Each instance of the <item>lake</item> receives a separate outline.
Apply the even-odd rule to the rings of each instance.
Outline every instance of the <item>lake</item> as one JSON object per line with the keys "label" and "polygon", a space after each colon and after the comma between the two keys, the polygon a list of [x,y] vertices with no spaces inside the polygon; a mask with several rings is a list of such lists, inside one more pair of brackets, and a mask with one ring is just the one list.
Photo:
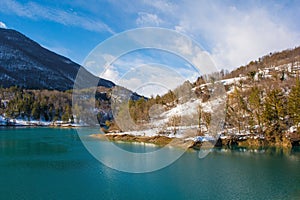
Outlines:
{"label": "lake", "polygon": [[[214,149],[204,159],[199,159],[197,151],[188,151],[171,165],[160,170],[149,173],[135,174],[122,172],[109,168],[102,164],[86,150],[79,137],[76,130],[72,129],[46,128],[1,128],[0,129],[0,199],[137,199],[261,199],[281,200],[286,199],[300,199],[300,149],[289,150],[269,148],[256,150],[243,148],[227,149]],[[119,146],[136,151],[142,149],[155,150],[157,147],[125,143],[118,143]],[[90,142],[94,142],[91,138]]]}

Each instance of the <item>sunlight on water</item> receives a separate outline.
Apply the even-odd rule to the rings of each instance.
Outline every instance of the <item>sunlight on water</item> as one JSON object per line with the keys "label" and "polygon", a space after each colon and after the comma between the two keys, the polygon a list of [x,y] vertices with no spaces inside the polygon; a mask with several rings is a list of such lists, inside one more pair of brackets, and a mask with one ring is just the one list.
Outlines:
{"label": "sunlight on water", "polygon": [[[190,150],[174,163],[167,167],[151,173],[137,174],[125,173],[110,169],[96,160],[86,151],[75,130],[69,129],[62,129],[40,128],[8,129],[0,128],[0,189],[1,199],[128,199],[299,199],[300,195],[300,152],[299,148],[290,150],[271,148],[249,149],[245,148],[227,149],[213,149],[206,157],[199,159],[199,152]],[[152,151],[159,147],[151,145],[123,143],[117,143],[124,149],[135,152]],[[96,141],[89,139],[91,143]]]}

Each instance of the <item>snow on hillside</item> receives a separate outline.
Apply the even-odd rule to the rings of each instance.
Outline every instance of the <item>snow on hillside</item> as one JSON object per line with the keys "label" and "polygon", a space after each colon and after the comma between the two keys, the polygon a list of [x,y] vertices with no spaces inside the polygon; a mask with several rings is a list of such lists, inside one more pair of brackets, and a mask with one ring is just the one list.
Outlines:
{"label": "snow on hillside", "polygon": [[206,112],[212,112],[216,106],[220,105],[220,104],[222,100],[221,98],[216,98],[216,99],[202,103],[201,99],[194,100],[191,100],[185,103],[181,104],[179,104],[175,107],[161,114],[160,117],[167,119],[169,119],[174,116],[179,115],[177,116],[186,115],[193,115],[197,114],[198,110],[198,107],[201,105],[203,107],[203,111]]}
{"label": "snow on hillside", "polygon": [[[215,82],[216,83],[221,83],[225,86],[227,85],[231,85],[236,83],[240,83],[238,82],[243,81],[247,79],[247,77],[242,76],[240,77],[231,78],[227,79],[223,79]],[[206,84],[202,84],[196,87],[192,88],[192,91],[195,92],[197,88],[201,88],[202,89],[207,86],[211,86],[213,84],[211,83],[204,83]]]}
{"label": "snow on hillside", "polygon": [[242,77],[237,77],[228,79],[224,79],[217,82],[220,82],[224,85],[230,85],[236,83],[237,83],[242,80],[246,80],[248,78],[246,77],[240,76]]}
{"label": "snow on hillside", "polygon": [[[111,133],[113,134],[122,135],[145,136],[151,137],[156,136],[166,136],[172,138],[182,138],[186,140],[199,141],[211,141],[212,137],[208,133],[203,136],[199,137],[197,135],[199,128],[199,110],[199,106],[203,107],[202,108],[202,112],[212,113],[221,107],[225,100],[225,94],[221,97],[217,98],[212,98],[208,101],[203,103],[201,99],[191,99],[186,102],[175,104],[175,107],[168,110],[164,107],[166,110],[157,116],[153,116],[150,121],[151,121],[146,129],[142,130],[129,131],[118,133]],[[169,124],[173,117],[180,117],[180,123],[175,125]],[[201,131],[207,131],[207,127],[201,124]],[[188,120],[184,121],[186,117]]]}
{"label": "snow on hillside", "polygon": [[0,125],[7,125],[7,121],[6,120],[3,116],[0,115]]}
{"label": "snow on hillside", "polygon": [[[63,90],[73,89],[74,81],[81,66],[67,58],[66,58],[48,50],[19,32],[9,29],[0,29],[0,84],[4,87],[8,87],[17,85],[26,88],[34,89],[38,88],[49,89]],[[116,85],[110,81],[101,78],[98,83],[101,86],[110,88]],[[87,71],[83,71],[85,79],[94,80],[98,80],[98,78],[94,76]]]}
{"label": "snow on hillside", "polygon": [[[126,135],[139,136],[150,137],[159,136],[163,136],[171,138],[178,138],[186,140],[190,140],[195,142],[200,141],[213,141],[216,139],[208,134],[203,135],[205,136],[194,136],[190,137],[189,135],[184,134],[184,131],[188,129],[191,129],[191,127],[181,126],[182,127],[177,127],[179,130],[175,135],[174,132],[162,133],[158,132],[162,129],[156,128],[149,129],[137,131],[132,131],[113,133],[109,133],[106,135]],[[166,129],[172,131],[173,129],[173,127],[169,127]],[[192,127],[195,128],[197,127]]]}

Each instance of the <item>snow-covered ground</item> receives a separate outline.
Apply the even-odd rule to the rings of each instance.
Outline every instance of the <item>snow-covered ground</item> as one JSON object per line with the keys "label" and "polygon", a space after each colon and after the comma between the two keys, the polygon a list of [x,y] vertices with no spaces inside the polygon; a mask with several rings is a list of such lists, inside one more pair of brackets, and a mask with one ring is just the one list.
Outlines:
{"label": "snow-covered ground", "polygon": [[[190,127],[186,127],[180,126],[182,127],[177,127],[178,129],[175,135],[174,131],[162,134],[160,132],[161,129],[156,128],[138,131],[133,131],[114,133],[108,133],[108,135],[123,135],[142,136],[150,137],[159,136],[163,136],[171,138],[180,138],[186,140],[190,140],[195,142],[200,141],[202,142],[207,141],[216,141],[217,138],[215,138],[208,134],[206,134],[203,136],[190,136],[186,134],[185,130],[192,129],[193,129],[195,134],[196,134],[196,129],[194,129]],[[169,130],[173,130],[173,127],[168,127]]]}
{"label": "snow-covered ground", "polygon": [[[246,80],[247,78],[248,77],[240,76],[242,77],[237,77],[228,79],[224,79],[214,82],[217,83],[221,83],[225,86],[226,85],[233,85],[231,84],[237,83],[242,80]],[[205,86],[209,86],[213,84],[211,83],[204,83],[206,84],[202,84],[199,86],[192,88],[192,91],[194,91],[198,88],[204,88]]]}
{"label": "snow-covered ground", "polygon": [[242,80],[246,80],[248,78],[246,77],[234,77],[236,78],[225,79],[218,81],[220,82],[224,85],[230,85],[236,83],[237,83]]}
{"label": "snow-covered ground", "polygon": [[[154,136],[164,136],[172,138],[181,138],[185,140],[198,141],[215,141],[219,138],[215,138],[207,133],[203,136],[197,136],[199,131],[198,119],[199,115],[198,110],[201,105],[202,112],[212,113],[219,109],[226,100],[226,93],[222,97],[209,99],[209,101],[203,103],[201,99],[190,99],[186,102],[182,103],[179,103],[174,107],[168,110],[165,106],[166,110],[156,116],[152,116],[149,124],[147,129],[143,130],[129,131],[117,133],[109,133],[109,134],[141,136],[153,137]],[[175,127],[170,123],[173,117],[179,117],[181,122]],[[206,128],[202,123],[201,127],[201,131],[207,131],[207,126]],[[239,80],[240,78],[235,79],[224,81],[226,82],[230,82]],[[187,120],[184,118],[187,117]]]}
{"label": "snow-covered ground", "polygon": [[7,121],[6,120],[3,116],[0,115],[0,125],[7,125]]}
{"label": "snow-covered ground", "polygon": [[32,120],[16,119],[12,119],[6,118],[0,115],[0,125],[3,126],[9,125],[14,126],[53,126],[70,127],[80,127],[87,126],[86,124],[82,123],[68,123],[61,121],[56,121],[52,122],[46,121]]}
{"label": "snow-covered ground", "polygon": [[175,107],[160,114],[158,118],[156,116],[157,120],[152,120],[150,124],[156,127],[157,127],[166,125],[172,117],[177,116],[193,116],[196,118],[191,120],[192,124],[191,125],[187,127],[191,127],[193,126],[197,127],[198,122],[197,118],[198,114],[198,109],[201,104],[201,106],[203,110],[203,112],[207,112],[211,113],[212,112],[219,106],[223,103],[224,99],[220,98],[216,98],[216,99],[202,103],[200,99],[192,100],[189,101],[182,104],[179,104]]}
{"label": "snow-covered ground", "polygon": [[36,126],[34,125],[39,126],[47,126],[51,125],[51,122],[40,121],[34,120],[28,121],[20,119],[9,119],[9,123],[12,125],[19,126]]}

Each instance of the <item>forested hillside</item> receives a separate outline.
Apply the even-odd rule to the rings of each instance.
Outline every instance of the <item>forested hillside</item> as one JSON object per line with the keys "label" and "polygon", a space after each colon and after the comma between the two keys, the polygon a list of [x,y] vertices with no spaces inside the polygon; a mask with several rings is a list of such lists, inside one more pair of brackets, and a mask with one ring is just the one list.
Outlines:
{"label": "forested hillside", "polygon": [[[128,131],[125,129],[140,129],[158,126],[167,128],[172,126],[172,131],[176,131],[179,127],[188,126],[198,126],[198,135],[205,134],[208,130],[212,119],[212,115],[218,108],[220,99],[211,98],[212,87],[216,84],[223,84],[226,96],[225,119],[222,129],[222,135],[255,135],[256,137],[279,141],[284,137],[299,137],[300,129],[300,53],[299,48],[292,49],[267,55],[229,73],[221,72],[200,77],[193,84],[187,81],[176,89],[161,96],[157,95],[148,99],[137,95],[124,88],[118,87],[109,88],[99,87],[95,95],[96,101],[96,109],[91,111],[96,115],[101,125],[106,127],[107,131]],[[40,120],[51,121],[60,120],[72,122],[81,120],[89,124],[89,120],[83,112],[90,112],[85,110],[79,105],[72,105],[72,91],[61,92],[53,90],[31,90],[12,87],[0,89],[0,115],[11,118],[21,118],[25,120]],[[116,107],[114,101],[128,94],[132,95]],[[120,97],[112,97],[117,89],[124,93],[116,93]]]}
{"label": "forested hillside", "polygon": [[[256,61],[252,61],[247,65],[239,68],[229,73],[224,73],[224,70],[211,76],[207,76],[199,77],[195,83],[186,83],[174,91],[170,91],[166,94],[162,96],[157,96],[146,101],[142,99],[138,101],[129,101],[129,108],[131,115],[137,124],[151,123],[151,112],[153,105],[159,104],[163,106],[157,110],[157,118],[167,115],[163,113],[170,113],[186,104],[190,100],[191,109],[194,109],[193,118],[198,120],[199,134],[205,134],[210,123],[212,111],[207,108],[206,102],[211,102],[210,95],[210,86],[216,83],[223,83],[227,94],[226,100],[225,119],[222,135],[255,135],[260,138],[266,138],[275,142],[281,141],[283,137],[299,137],[300,133],[300,47],[297,48],[271,54],[264,56]],[[170,115],[164,119],[166,126],[185,126],[183,118],[184,112],[190,112],[185,109],[182,114]],[[193,92],[192,98],[183,102],[177,92],[181,90]]]}

